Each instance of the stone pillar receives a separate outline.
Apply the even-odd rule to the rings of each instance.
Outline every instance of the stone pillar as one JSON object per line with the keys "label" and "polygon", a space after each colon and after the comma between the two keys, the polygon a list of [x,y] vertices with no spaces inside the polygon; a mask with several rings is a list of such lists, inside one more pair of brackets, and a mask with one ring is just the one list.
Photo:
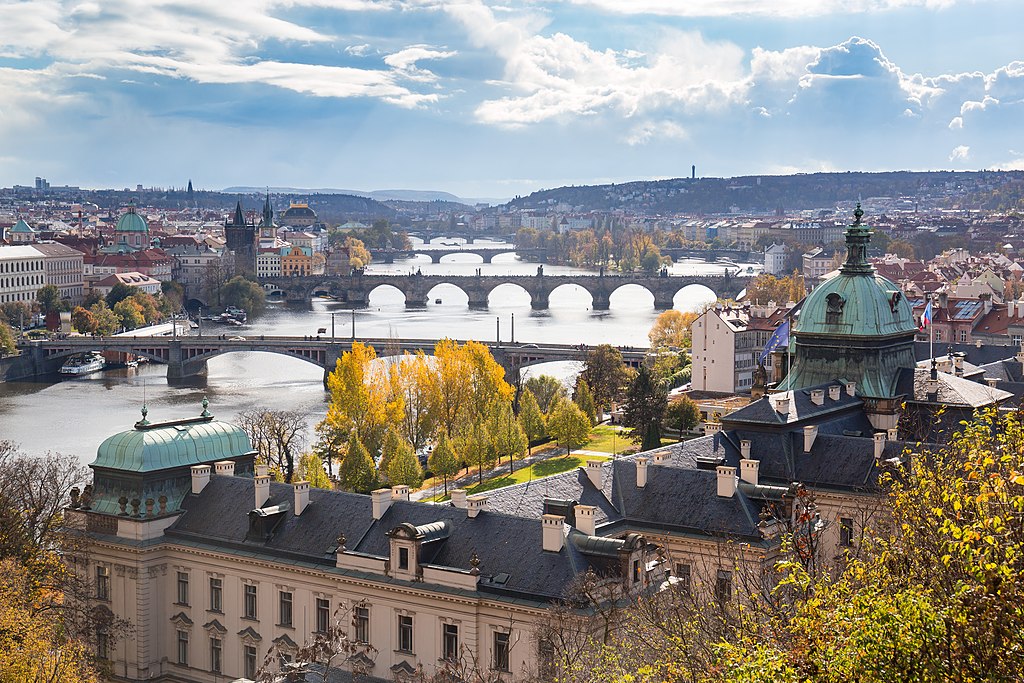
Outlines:
{"label": "stone pillar", "polygon": [[489,292],[481,287],[474,287],[466,291],[469,299],[468,304],[469,308],[474,309],[484,309],[488,308],[488,300]]}
{"label": "stone pillar", "polygon": [[430,253],[431,262],[435,264],[439,264],[444,254],[436,253]]}
{"label": "stone pillar", "polygon": [[531,308],[535,310],[545,310],[549,308],[549,299],[550,291],[539,290],[530,291],[531,299]]}
{"label": "stone pillar", "polygon": [[596,292],[592,292],[592,304],[593,310],[610,310],[610,294],[605,291],[598,291]]}

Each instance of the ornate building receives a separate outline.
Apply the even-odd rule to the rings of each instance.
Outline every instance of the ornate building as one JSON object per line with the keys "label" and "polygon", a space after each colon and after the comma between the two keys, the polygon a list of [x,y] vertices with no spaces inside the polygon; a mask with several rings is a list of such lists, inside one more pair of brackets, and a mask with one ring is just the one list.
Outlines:
{"label": "ornate building", "polygon": [[258,232],[254,221],[247,222],[239,200],[236,205],[235,212],[230,220],[226,220],[224,228],[226,241],[226,248],[234,254],[234,266],[237,274],[247,274],[251,275],[256,273],[256,255],[258,248]]}

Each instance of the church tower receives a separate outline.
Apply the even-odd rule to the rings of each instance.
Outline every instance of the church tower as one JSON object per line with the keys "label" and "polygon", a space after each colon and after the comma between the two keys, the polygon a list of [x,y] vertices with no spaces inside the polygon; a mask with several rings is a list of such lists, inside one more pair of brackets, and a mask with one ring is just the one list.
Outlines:
{"label": "church tower", "polygon": [[224,228],[227,249],[235,253],[235,269],[237,274],[256,274],[257,230],[254,222],[247,223],[239,200],[232,218],[226,221]]}
{"label": "church tower", "polygon": [[277,236],[277,227],[274,222],[274,212],[271,203],[268,191],[264,204],[262,214],[262,219],[260,225],[260,240],[274,240]]}

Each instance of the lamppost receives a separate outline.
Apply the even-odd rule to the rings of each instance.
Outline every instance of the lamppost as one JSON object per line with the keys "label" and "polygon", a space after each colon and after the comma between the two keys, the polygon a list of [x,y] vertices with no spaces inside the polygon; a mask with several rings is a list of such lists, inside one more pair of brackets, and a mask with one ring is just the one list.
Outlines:
{"label": "lamppost", "polygon": [[515,312],[511,313],[511,343],[513,344],[515,343],[514,324],[514,313]]}
{"label": "lamppost", "polygon": [[331,332],[332,344],[335,340],[335,320],[336,312],[330,312],[332,322],[331,323]]}
{"label": "lamppost", "polygon": [[356,338],[356,313],[354,307],[351,311],[351,334],[353,342]]}
{"label": "lamppost", "polygon": [[500,340],[500,316],[496,316],[496,343],[499,348],[501,343]]}

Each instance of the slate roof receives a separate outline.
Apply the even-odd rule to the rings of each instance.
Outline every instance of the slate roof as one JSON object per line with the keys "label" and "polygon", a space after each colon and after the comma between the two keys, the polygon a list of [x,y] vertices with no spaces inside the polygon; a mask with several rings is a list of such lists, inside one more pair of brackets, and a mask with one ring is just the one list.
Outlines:
{"label": "slate roof", "polygon": [[[744,425],[763,425],[772,426],[795,425],[812,420],[820,420],[827,416],[845,412],[852,412],[860,408],[862,401],[855,396],[848,395],[840,380],[816,386],[776,393],[762,398],[721,418],[722,424],[727,428]],[[811,392],[815,389],[823,389],[825,393],[823,405],[818,406],[811,401]],[[775,408],[779,399],[786,397],[790,398],[788,412],[784,415],[778,412]],[[839,398],[834,400],[829,397],[828,386],[840,386]]]}
{"label": "slate roof", "polygon": [[897,393],[905,395],[911,400],[920,403],[936,403],[958,407],[979,408],[1003,402],[1011,398],[1013,394],[984,384],[941,372],[936,374],[938,382],[937,401],[931,401],[928,396],[928,382],[930,375],[930,370],[922,368],[913,369],[903,368],[898,375],[896,385]]}
{"label": "slate roof", "polygon": [[599,525],[622,518],[609,501],[611,490],[611,467],[606,464],[602,469],[606,492],[600,491],[592,484],[583,467],[566,473],[494,490],[487,492],[489,509],[495,510],[522,517],[531,517],[538,520],[543,513],[545,499],[571,500],[583,505],[596,506],[595,523]]}

